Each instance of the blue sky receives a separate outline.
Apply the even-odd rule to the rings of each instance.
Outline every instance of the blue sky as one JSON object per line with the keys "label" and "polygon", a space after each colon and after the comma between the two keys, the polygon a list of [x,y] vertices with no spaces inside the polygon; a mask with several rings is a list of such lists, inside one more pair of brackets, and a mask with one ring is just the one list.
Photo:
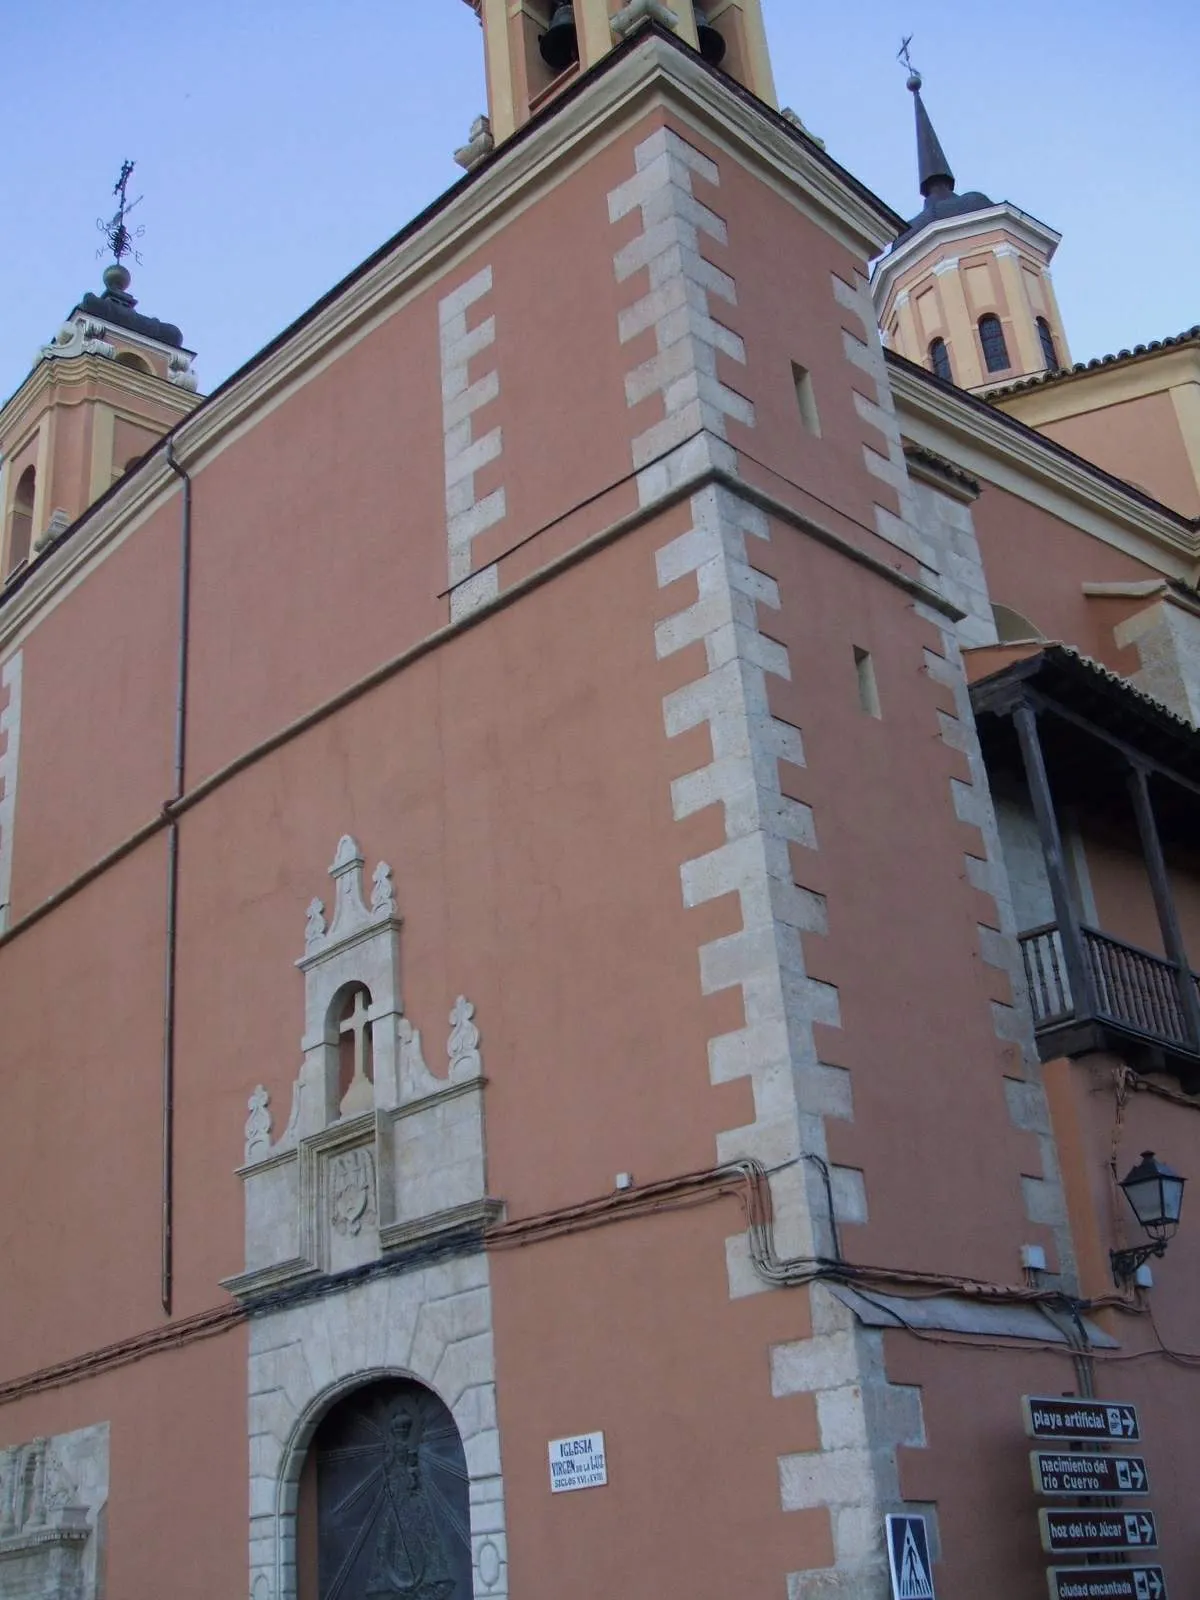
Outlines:
{"label": "blue sky", "polygon": [[[124,157],[136,158],[143,256],[133,286],[143,311],[181,324],[206,391],[225,377],[460,175],[450,155],[485,102],[479,28],[463,0],[115,0],[97,8],[75,0],[0,0],[0,95],[10,139],[0,186],[10,243],[0,262],[0,395],[10,394],[84,289],[99,286],[97,217],[111,210],[110,190]],[[914,33],[913,57],[925,75],[925,99],[962,186],[1011,200],[1065,234],[1054,271],[1073,356],[1079,360],[1200,323],[1200,99],[1194,90],[1200,19],[1194,0],[1152,0],[1141,5],[1085,0],[859,0],[852,6],[764,0],[781,95],[851,171],[906,215],[916,210],[911,104],[895,54],[902,33]]]}

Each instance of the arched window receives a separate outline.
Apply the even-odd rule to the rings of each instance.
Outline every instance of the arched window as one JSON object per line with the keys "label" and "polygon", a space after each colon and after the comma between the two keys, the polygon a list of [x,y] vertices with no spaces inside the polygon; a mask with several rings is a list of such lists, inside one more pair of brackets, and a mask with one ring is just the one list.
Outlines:
{"label": "arched window", "polygon": [[339,1108],[342,1116],[355,1115],[374,1108],[373,1024],[370,1015],[373,997],[364,984],[354,983],[340,989],[332,1002],[330,1019],[338,1050],[338,1090]]}
{"label": "arched window", "polygon": [[944,340],[939,337],[934,339],[929,346],[929,362],[931,371],[940,378],[948,382],[953,381],[953,377],[949,352]]}
{"label": "arched window", "polygon": [[1000,318],[993,314],[987,314],[979,320],[978,328],[986,367],[989,372],[996,372],[1008,369],[1011,364]]}
{"label": "arched window", "polygon": [[31,550],[36,482],[35,468],[31,465],[26,468],[18,481],[13,503],[8,558],[6,573],[11,573],[28,559]]}
{"label": "arched window", "polygon": [[118,353],[115,359],[118,364],[146,374],[153,374],[153,367],[147,359],[133,351],[123,350]]}
{"label": "arched window", "polygon": [[1044,362],[1049,372],[1056,372],[1061,368],[1052,331],[1045,317],[1038,317],[1036,323],[1039,335]]}
{"label": "arched window", "polygon": [[[297,1547],[302,1569],[315,1559],[317,1573],[299,1571],[300,1591],[325,1600],[366,1600],[370,1597],[407,1596],[443,1600],[472,1600],[469,1483],[463,1443],[450,1411],[433,1392],[412,1380],[384,1379],[354,1391],[334,1405],[316,1430],[304,1476],[308,1476],[315,1458],[315,1497],[301,1484]],[[315,1500],[316,1539],[310,1535]]]}

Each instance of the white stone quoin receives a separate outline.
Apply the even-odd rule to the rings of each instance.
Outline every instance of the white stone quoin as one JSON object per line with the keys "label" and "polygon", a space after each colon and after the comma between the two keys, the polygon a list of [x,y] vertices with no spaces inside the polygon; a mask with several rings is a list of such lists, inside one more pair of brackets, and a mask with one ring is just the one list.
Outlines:
{"label": "white stone quoin", "polygon": [[[335,890],[332,916],[318,899],[307,910],[304,956],[297,962],[305,981],[305,1029],[289,1124],[273,1142],[270,1096],[261,1085],[250,1094],[245,1132],[246,1259],[243,1272],[225,1282],[231,1293],[260,1305],[250,1324],[249,1387],[250,1520],[249,1549],[251,1600],[294,1600],[296,1590],[296,1508],[300,1474],[315,1428],[333,1403],[354,1389],[390,1375],[417,1379],[448,1406],[462,1437],[470,1482],[474,1595],[506,1600],[507,1556],[496,1405],[489,1266],[478,1234],[502,1209],[485,1191],[482,1055],[474,1006],[461,995],[450,1010],[445,1076],[426,1067],[421,1037],[404,1014],[400,983],[400,920],[390,868],[382,861],[374,870],[369,900],[363,895],[363,856],[354,839],[344,836],[329,867]],[[447,1252],[431,1262],[418,1252],[434,1242]]]}

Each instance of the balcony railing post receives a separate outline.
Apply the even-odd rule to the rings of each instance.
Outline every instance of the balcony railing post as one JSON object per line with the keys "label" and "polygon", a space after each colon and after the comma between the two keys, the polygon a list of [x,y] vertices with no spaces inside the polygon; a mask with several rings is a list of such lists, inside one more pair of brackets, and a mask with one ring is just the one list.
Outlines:
{"label": "balcony railing post", "polygon": [[1061,838],[1041,746],[1036,713],[1028,703],[1022,702],[1013,709],[1013,720],[1019,741],[1023,764],[1044,856],[1055,916],[1058,926],[1075,1015],[1081,1019],[1094,1014],[1094,993],[1079,921],[1071,898]]}
{"label": "balcony railing post", "polygon": [[1145,768],[1132,762],[1128,782],[1144,858],[1149,877],[1165,951],[1175,970],[1183,1021],[1188,1043],[1193,1049],[1200,1050],[1200,1002],[1187,953],[1168,876]]}

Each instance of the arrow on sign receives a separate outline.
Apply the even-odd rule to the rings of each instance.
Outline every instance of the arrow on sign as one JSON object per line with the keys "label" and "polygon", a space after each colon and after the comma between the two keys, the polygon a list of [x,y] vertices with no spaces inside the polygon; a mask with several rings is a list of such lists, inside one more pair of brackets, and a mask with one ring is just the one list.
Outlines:
{"label": "arrow on sign", "polygon": [[1119,1407],[1110,1411],[1110,1428],[1115,1437],[1133,1437],[1137,1431],[1136,1417],[1131,1407]]}
{"label": "arrow on sign", "polygon": [[1117,1458],[1117,1472],[1118,1480],[1122,1487],[1136,1489],[1140,1489],[1145,1485],[1146,1475],[1137,1457]]}
{"label": "arrow on sign", "polygon": [[1052,1600],[1166,1600],[1167,1590],[1162,1567],[1089,1566],[1067,1568],[1059,1567],[1051,1568],[1048,1575]]}
{"label": "arrow on sign", "polygon": [[1154,1542],[1155,1528],[1150,1519],[1144,1514],[1126,1514],[1125,1521],[1127,1539],[1130,1544],[1138,1544],[1147,1545]]}

